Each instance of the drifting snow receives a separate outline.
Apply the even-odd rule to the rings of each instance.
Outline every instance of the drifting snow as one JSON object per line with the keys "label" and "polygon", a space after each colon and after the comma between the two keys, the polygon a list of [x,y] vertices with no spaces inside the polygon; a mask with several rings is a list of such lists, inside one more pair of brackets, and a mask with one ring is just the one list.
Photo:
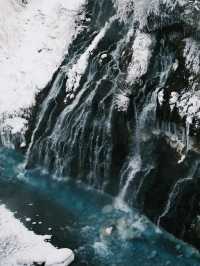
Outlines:
{"label": "drifting snow", "polygon": [[35,96],[40,90],[44,88],[60,64],[75,33],[75,21],[76,15],[84,0],[74,0],[70,1],[54,0],[39,0],[27,1],[27,4],[19,4],[23,1],[9,0],[0,0],[0,69],[1,73],[0,78],[0,119],[12,116],[21,116],[24,110],[29,108],[35,104]]}
{"label": "drifting snow", "polygon": [[74,259],[74,255],[72,251],[68,249],[57,249],[49,243],[45,241],[49,240],[49,236],[42,236],[36,235],[31,231],[25,228],[23,224],[14,217],[13,214],[2,205],[0,205],[0,266],[21,266],[25,265],[29,266],[38,263],[37,265],[41,265],[52,266],[66,266],[70,264]]}

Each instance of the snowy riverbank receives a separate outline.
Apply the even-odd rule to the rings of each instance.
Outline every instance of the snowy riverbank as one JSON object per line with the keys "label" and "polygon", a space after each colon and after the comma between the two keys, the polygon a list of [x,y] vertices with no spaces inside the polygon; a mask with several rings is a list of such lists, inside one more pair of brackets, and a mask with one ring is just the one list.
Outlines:
{"label": "snowy riverbank", "polygon": [[0,266],[10,266],[33,265],[34,262],[43,265],[44,262],[46,266],[66,266],[70,264],[74,259],[74,255],[72,251],[68,249],[56,249],[54,246],[47,242],[50,236],[41,236],[37,235],[30,231],[18,220],[14,216],[4,205],[0,205]]}

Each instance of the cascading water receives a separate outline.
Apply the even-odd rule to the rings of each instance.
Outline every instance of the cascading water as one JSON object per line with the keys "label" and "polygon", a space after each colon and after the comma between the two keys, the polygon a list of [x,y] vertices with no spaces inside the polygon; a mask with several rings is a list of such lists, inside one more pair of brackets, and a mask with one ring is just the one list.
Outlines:
{"label": "cascading water", "polygon": [[[105,22],[97,21],[96,27],[100,26],[99,33],[96,33],[96,28],[92,25],[89,39],[93,38],[87,49],[79,55],[75,51],[75,57],[68,58],[69,63],[63,65],[61,69],[65,68],[66,82],[66,89],[64,89],[62,83],[63,75],[59,73],[50,90],[50,94],[42,105],[41,110],[40,117],[37,122],[28,152],[28,158],[29,162],[37,160],[40,162],[44,161],[45,165],[59,175],[77,176],[82,179],[86,178],[88,183],[100,189],[110,186],[110,178],[116,178],[120,179],[121,166],[116,164],[123,164],[123,158],[125,159],[129,152],[128,141],[132,142],[131,138],[126,140],[115,135],[115,130],[122,130],[122,126],[126,127],[122,135],[131,135],[133,121],[131,121],[135,113],[132,93],[137,95],[137,91],[133,92],[131,87],[136,85],[147,72],[154,41],[146,34],[133,30],[129,31],[128,25],[120,22],[120,18],[115,14]],[[60,99],[63,103],[63,110],[56,113],[57,121],[55,121],[56,103],[57,96],[52,99],[51,94],[63,94]],[[132,50],[138,54],[138,59],[129,51],[130,54],[127,59],[126,50],[133,41]],[[108,2],[101,2],[101,8],[105,8]],[[112,13],[116,12],[110,1]],[[119,189],[116,181],[115,195]],[[59,90],[57,83],[62,84]],[[128,22],[132,25],[132,19]],[[123,146],[123,150],[117,150]],[[65,92],[58,92],[63,89]],[[84,45],[88,45],[88,41]],[[124,58],[120,57],[124,54]],[[132,154],[136,153],[132,150]]]}
{"label": "cascading water", "polygon": [[140,144],[140,138],[139,133],[140,135],[139,124],[138,122],[137,111],[135,107],[135,120],[134,127],[135,125],[134,143],[132,147],[132,150],[129,156],[127,164],[124,165],[122,169],[121,178],[121,186],[120,184],[121,189],[118,196],[118,199],[122,201],[125,201],[125,197],[128,196],[127,193],[129,186],[134,179],[137,173],[141,170],[141,165]]}
{"label": "cascading water", "polygon": [[[149,216],[155,222],[167,214],[172,205],[176,205],[175,193],[179,193],[184,198],[183,202],[187,201],[190,194],[182,191],[177,191],[180,185],[191,178],[186,175],[193,159],[198,160],[199,156],[196,152],[196,140],[190,138],[199,134],[192,124],[191,114],[195,113],[192,108],[189,116],[183,104],[193,81],[193,88],[198,78],[188,67],[191,63],[187,58],[189,48],[186,40],[188,36],[193,38],[194,29],[198,32],[195,16],[198,12],[198,4],[194,1],[159,1],[155,0],[149,1],[104,0],[97,1],[87,0],[84,9],[81,30],[72,43],[62,64],[55,74],[51,82],[45,91],[46,95],[43,100],[37,103],[37,114],[31,125],[33,131],[27,154],[27,169],[39,164],[45,166],[50,172],[60,177],[68,176],[83,181],[96,188],[110,193],[115,196],[121,201],[126,201],[129,205],[137,206]],[[175,230],[168,224],[162,225],[177,236],[192,242],[188,237],[190,227],[199,211],[195,206],[189,218],[181,224],[183,234]],[[192,184],[198,185],[198,172],[191,179]],[[196,202],[200,194],[191,186]],[[155,195],[160,195],[159,201]]]}
{"label": "cascading water", "polygon": [[[39,161],[45,160],[46,164],[53,166],[57,175],[68,175],[72,176],[77,175],[86,178],[89,183],[100,189],[105,186],[108,181],[110,174],[112,148],[111,142],[113,131],[112,121],[113,117],[116,112],[114,104],[112,104],[113,96],[119,88],[121,76],[123,75],[119,67],[119,51],[123,49],[123,43],[127,39],[120,36],[124,30],[117,20],[115,15],[97,34],[93,31],[94,38],[88,48],[78,58],[71,68],[71,62],[65,67],[67,79],[65,93],[63,101],[65,105],[62,112],[57,116],[57,120],[49,132],[43,139],[40,129],[42,126],[41,120],[49,121],[52,125],[51,117],[51,113],[46,116],[48,110],[43,103],[45,113],[41,114],[34,133],[32,139],[28,154],[29,160],[34,153],[34,147],[39,147]],[[110,39],[114,32],[118,28],[119,35],[112,36],[116,39],[117,46],[115,48],[111,39]],[[58,90],[55,84],[51,90]],[[49,98],[45,101],[49,104]],[[38,139],[36,135],[41,135]]]}

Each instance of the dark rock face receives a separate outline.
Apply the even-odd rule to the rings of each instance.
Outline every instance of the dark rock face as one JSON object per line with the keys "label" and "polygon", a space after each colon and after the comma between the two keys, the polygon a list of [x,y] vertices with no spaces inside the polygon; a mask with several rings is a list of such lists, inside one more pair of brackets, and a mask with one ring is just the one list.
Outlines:
{"label": "dark rock face", "polygon": [[77,37],[73,42],[63,63],[55,74],[51,82],[42,95],[38,96],[38,101],[27,137],[30,144],[28,152],[28,162],[27,167],[32,167],[37,163],[45,166],[53,173],[60,176],[70,176],[81,180],[95,187],[127,201],[130,205],[137,206],[155,222],[159,224],[175,235],[193,244],[199,248],[200,232],[200,209],[199,158],[200,96],[199,92],[200,76],[199,23],[197,18],[200,14],[199,1],[181,1],[175,0],[143,2],[143,5],[133,1],[118,1],[114,4],[112,0],[89,0],[86,5],[84,13],[78,23],[83,26]]}

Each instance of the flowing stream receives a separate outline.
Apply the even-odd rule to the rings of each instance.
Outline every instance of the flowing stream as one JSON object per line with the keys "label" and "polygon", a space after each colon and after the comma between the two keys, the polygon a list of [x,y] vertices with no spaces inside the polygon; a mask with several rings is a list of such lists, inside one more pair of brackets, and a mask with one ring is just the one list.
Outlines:
{"label": "flowing stream", "polygon": [[31,230],[38,234],[48,234],[52,235],[51,242],[58,247],[67,247],[73,249],[76,255],[76,259],[73,265],[81,266],[86,265],[102,266],[109,265],[115,266],[146,265],[152,266],[173,265],[182,266],[190,265],[195,266],[200,265],[198,252],[194,249],[154,226],[149,220],[140,214],[135,209],[131,210],[127,208],[125,212],[114,207],[114,199],[108,195],[87,187],[80,182],[76,183],[69,179],[57,179],[51,176],[41,169],[36,169],[32,171],[25,171],[23,167],[24,163],[24,158],[15,151],[1,148],[0,151],[0,198],[1,204],[5,204],[9,209],[15,213],[15,217],[20,220]]}

